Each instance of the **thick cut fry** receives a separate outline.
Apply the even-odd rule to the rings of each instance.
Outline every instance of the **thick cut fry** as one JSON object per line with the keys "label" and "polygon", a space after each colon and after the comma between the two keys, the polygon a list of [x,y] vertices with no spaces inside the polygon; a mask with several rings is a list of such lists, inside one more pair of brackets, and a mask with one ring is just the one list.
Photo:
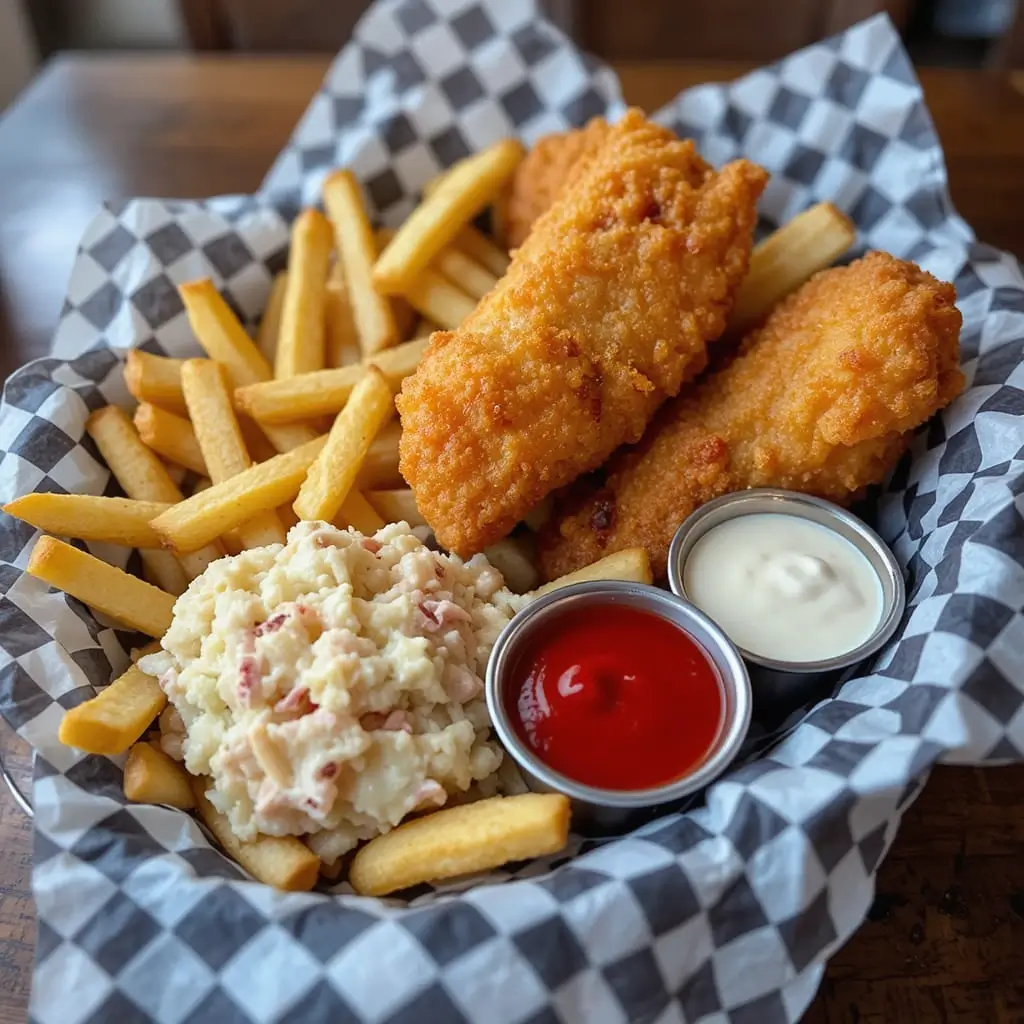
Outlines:
{"label": "thick cut fry", "polygon": [[140,402],[148,402],[182,415],[185,410],[184,398],[181,390],[180,371],[183,360],[167,358],[136,349],[130,349],[126,356],[124,375],[128,391]]}
{"label": "thick cut fry", "polygon": [[362,355],[347,286],[344,279],[344,269],[340,259],[336,259],[328,278],[325,309],[326,365],[334,368],[347,366],[361,361]]}
{"label": "thick cut fry", "polygon": [[[414,325],[417,319],[416,312],[405,299],[397,295],[390,297],[391,310],[395,321],[398,341],[403,341],[410,337]],[[387,227],[379,227],[375,232],[375,241],[378,257],[395,236],[397,230]]]}
{"label": "thick cut fry", "polygon": [[338,880],[341,874],[342,868],[342,860],[339,858],[330,862],[321,862],[320,869],[321,876],[329,881],[333,882]]}
{"label": "thick cut fry", "polygon": [[362,202],[358,184],[350,172],[343,170],[331,174],[323,184],[323,200],[334,231],[336,249],[343,266],[349,301],[361,347],[365,354],[370,355],[395,344],[399,338],[391,305],[386,297],[378,293],[373,284],[373,268],[377,253],[373,232]]}
{"label": "thick cut fry", "polygon": [[332,245],[331,226],[323,214],[313,208],[301,212],[293,224],[287,282],[274,367],[276,377],[283,378],[323,368],[325,355],[324,347],[326,282]]}
{"label": "thick cut fry", "polygon": [[385,426],[373,441],[360,469],[356,485],[362,491],[373,489],[392,488],[406,485],[399,472],[399,446],[401,435],[401,426],[399,422],[393,421]]}
{"label": "thick cut fry", "polygon": [[416,340],[429,339],[434,332],[440,329],[437,325],[425,317],[421,317],[414,328],[412,340]]}
{"label": "thick cut fry", "polygon": [[140,648],[132,648],[129,653],[133,665],[141,658],[157,652],[162,649],[159,641],[154,640]]}
{"label": "thick cut fry", "polygon": [[189,420],[149,403],[141,403],[134,413],[134,424],[143,442],[165,459],[205,476],[207,471],[205,462],[193,428]]}
{"label": "thick cut fry", "polygon": [[370,366],[353,391],[347,404],[337,417],[331,429],[327,443],[310,469],[293,505],[296,514],[303,520],[334,520],[356,479],[360,467],[374,438],[393,411],[393,394],[383,374],[374,366]]}
{"label": "thick cut fry", "polygon": [[160,540],[149,524],[152,519],[171,506],[167,503],[140,501],[125,498],[43,493],[31,493],[6,504],[3,511],[48,533],[90,541],[113,543],[136,548],[160,548]]}
{"label": "thick cut fry", "polygon": [[648,584],[654,582],[647,551],[643,548],[630,548],[616,552],[580,569],[547,583],[534,592],[536,596],[541,596],[550,592],[576,583],[605,580],[620,580]]}
{"label": "thick cut fry", "polygon": [[[187,360],[182,370],[183,389],[196,434],[213,484],[220,483],[247,470],[252,464],[233,410],[223,368],[214,360]],[[285,533],[274,511],[265,508],[237,526],[239,541],[243,549],[285,542]]]}
{"label": "thick cut fry", "polygon": [[174,596],[91,555],[52,537],[43,536],[34,545],[27,569],[30,574],[76,598],[97,611],[126,626],[160,638],[171,624]]}
{"label": "thick cut fry", "polygon": [[166,545],[177,551],[190,551],[200,547],[251,518],[255,512],[280,505],[294,498],[309,469],[326,443],[328,437],[322,436],[301,447],[274,457],[184,500],[153,520],[152,525]]}
{"label": "thick cut fry", "polygon": [[87,421],[86,428],[117,481],[129,497],[139,500],[158,501],[173,503],[182,499],[181,491],[170,477],[161,461],[141,440],[127,413],[118,406],[107,406],[93,413]]}
{"label": "thick cut fry", "polygon": [[[170,477],[166,468],[156,456],[141,440],[135,428],[125,412],[117,406],[108,406],[92,414],[86,424],[86,428],[114,476],[129,497],[139,500],[175,503],[183,498],[182,492]],[[168,559],[167,553],[143,551],[143,561],[162,589],[177,595],[184,590],[186,581],[172,571],[174,563]],[[210,563],[220,557],[223,553],[218,545],[213,544],[179,559],[185,574],[190,580],[201,574]]]}
{"label": "thick cut fry", "polygon": [[320,869],[320,859],[295,836],[272,837],[264,835],[249,841],[241,841],[233,832],[227,819],[211,805],[206,795],[207,779],[192,778],[191,782],[197,810],[201,819],[228,855],[235,860],[259,881],[278,889],[292,891],[308,891],[315,885]]}
{"label": "thick cut fry", "polygon": [[[271,365],[248,336],[238,319],[208,278],[179,285],[179,293],[185,306],[189,321],[198,342],[211,358],[225,365],[234,388],[272,378]],[[269,426],[262,428],[273,446],[280,452],[287,452],[316,438],[316,433],[306,425],[292,424],[285,426]]]}
{"label": "thick cut fry", "polygon": [[410,488],[375,490],[366,493],[366,498],[387,523],[406,522],[412,527],[428,525],[416,506],[415,497]]}
{"label": "thick cut fry", "polygon": [[156,678],[143,672],[134,664],[96,696],[67,711],[63,717],[59,729],[59,739],[64,744],[92,754],[115,756],[123,753],[138,740],[166,705],[167,699]]}
{"label": "thick cut fry", "polygon": [[852,245],[856,237],[856,230],[851,220],[831,203],[820,203],[799,214],[756,246],[751,253],[749,272],[740,287],[729,323],[729,332],[744,333],[762,320],[776,303],[795,290],[817,272],[829,266]]}
{"label": "thick cut fry", "polygon": [[511,261],[507,252],[497,246],[476,228],[471,225],[466,225],[456,237],[455,244],[464,252],[500,279],[507,271]]}
{"label": "thick cut fry", "polygon": [[550,495],[546,497],[525,516],[523,521],[528,528],[535,533],[539,532],[552,516],[553,500]]}
{"label": "thick cut fry", "polygon": [[558,852],[566,845],[570,820],[570,802],[563,794],[530,793],[508,797],[495,797],[468,804],[444,809],[404,823],[389,833],[376,837],[358,851],[351,865],[349,880],[355,890],[362,895],[381,896],[419,884],[495,868],[510,861],[522,860]]}
{"label": "thick cut fry", "polygon": [[413,307],[421,314],[447,330],[455,330],[476,309],[476,301],[435,271],[427,270],[422,272],[406,292],[406,296]]}
{"label": "thick cut fry", "polygon": [[123,781],[123,787],[126,798],[134,802],[165,805],[184,810],[192,809],[196,804],[188,773],[165,753],[148,743],[142,742],[132,746],[125,765]]}
{"label": "thick cut fry", "polygon": [[489,224],[492,235],[496,241],[506,248],[508,247],[510,221],[509,214],[510,188],[506,188],[495,198],[490,210]]}
{"label": "thick cut fry", "polygon": [[486,548],[484,553],[488,560],[502,575],[507,586],[515,593],[524,594],[536,587],[539,582],[539,575],[524,542],[513,538],[506,538]]}
{"label": "thick cut fry", "polygon": [[370,536],[386,525],[386,521],[382,518],[364,495],[355,490],[350,490],[336,516],[336,522],[342,525],[356,530],[365,535]]}
{"label": "thick cut fry", "polygon": [[239,415],[238,419],[247,450],[253,462],[262,462],[275,456],[277,452],[257,423],[248,416]]}
{"label": "thick cut fry", "polygon": [[378,367],[391,387],[396,390],[405,378],[416,370],[427,347],[428,339],[417,339],[377,354],[363,364],[319,371],[282,380],[270,381],[236,389],[234,403],[259,421],[274,423],[311,419],[318,416],[335,414],[343,408],[353,389],[366,372],[366,365],[371,362]]}
{"label": "thick cut fry", "polygon": [[274,278],[263,315],[257,333],[257,346],[266,359],[272,364],[275,358],[280,330],[285,291],[289,277],[287,271],[281,271]]}
{"label": "thick cut fry", "polygon": [[374,267],[373,279],[376,286],[388,294],[405,294],[418,276],[446,245],[452,242],[461,229],[496,196],[511,176],[523,155],[523,147],[517,140],[505,139],[458,163],[403,224]]}
{"label": "thick cut fry", "polygon": [[443,276],[471,298],[478,300],[484,297],[497,283],[497,278],[473,259],[455,247],[449,247],[441,251],[432,266]]}
{"label": "thick cut fry", "polygon": [[285,503],[277,507],[277,514],[284,527],[286,532],[299,522],[290,503]]}

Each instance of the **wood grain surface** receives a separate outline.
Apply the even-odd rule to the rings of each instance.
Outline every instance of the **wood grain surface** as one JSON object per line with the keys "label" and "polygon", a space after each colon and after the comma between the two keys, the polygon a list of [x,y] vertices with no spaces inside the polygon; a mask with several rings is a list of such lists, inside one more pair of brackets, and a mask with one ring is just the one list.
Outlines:
{"label": "wood grain surface", "polygon": [[[194,197],[252,190],[258,185],[319,83],[326,66],[325,57],[147,56],[130,57],[64,56],[51,63],[0,122],[0,372],[5,376],[28,359],[47,353],[77,243],[93,212],[104,199],[135,195]],[[997,769],[939,768],[910,812],[880,876],[871,918],[831,963],[821,991],[806,1020],[815,1024],[1022,1024],[1024,1013],[1024,766]],[[1024,256],[1024,79],[960,71],[928,71],[921,77],[944,146],[955,204],[982,240]],[[6,791],[0,793],[0,1024],[22,1024],[26,1017],[34,927],[29,880],[31,828]],[[644,64],[618,66],[627,100],[651,110],[692,84],[730,79],[748,69],[741,65]],[[0,723],[6,760],[27,777],[28,761],[23,745]]]}

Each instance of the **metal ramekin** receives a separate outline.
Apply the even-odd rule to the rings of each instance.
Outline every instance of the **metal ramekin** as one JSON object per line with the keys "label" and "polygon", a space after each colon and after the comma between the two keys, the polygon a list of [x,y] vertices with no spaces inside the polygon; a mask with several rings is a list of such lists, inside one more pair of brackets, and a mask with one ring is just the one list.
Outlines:
{"label": "metal ramekin", "polygon": [[[486,671],[486,703],[499,740],[521,770],[531,790],[564,793],[572,799],[575,830],[612,830],[626,827],[655,809],[670,805],[699,790],[724,771],[738,753],[749,728],[752,703],[750,682],[740,653],[713,621],[685,600],[655,587],[620,581],[596,581],[571,585],[543,596],[518,613],[504,629],[493,648]],[[717,735],[705,759],[685,776],[668,784],[643,790],[610,790],[587,786],[551,769],[519,739],[505,707],[504,690],[507,675],[537,630],[567,611],[598,605],[617,605],[649,612],[677,625],[702,647],[716,670],[723,697],[723,716]],[[681,726],[685,727],[685,707],[665,710],[679,715]]]}
{"label": "metal ramekin", "polygon": [[861,520],[833,503],[796,492],[778,489],[753,489],[723,496],[700,507],[685,520],[674,536],[668,555],[668,572],[671,590],[677,595],[688,599],[684,584],[686,559],[697,540],[715,526],[740,516],[769,513],[799,517],[830,528],[849,541],[865,556],[877,575],[883,591],[882,614],[874,632],[859,646],[848,653],[828,659],[806,662],[776,660],[739,648],[749,667],[756,705],[785,703],[794,708],[819,694],[823,695],[843,677],[845,671],[858,665],[881,648],[893,635],[904,613],[906,598],[904,577],[892,553],[879,536]]}

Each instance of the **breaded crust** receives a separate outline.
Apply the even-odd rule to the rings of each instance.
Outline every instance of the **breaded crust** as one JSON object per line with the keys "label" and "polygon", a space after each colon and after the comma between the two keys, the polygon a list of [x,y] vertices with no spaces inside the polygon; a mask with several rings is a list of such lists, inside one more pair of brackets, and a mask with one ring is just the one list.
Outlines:
{"label": "breaded crust", "polygon": [[586,161],[595,154],[607,138],[610,127],[604,118],[594,118],[583,128],[547,135],[538,140],[516,170],[509,187],[506,209],[507,246],[514,249],[522,245],[536,220],[549,209],[563,188],[578,175]]}
{"label": "breaded crust", "polygon": [[465,557],[506,535],[544,496],[601,464],[621,444],[636,441],[659,406],[706,365],[706,343],[722,334],[736,288],[747,270],[757,200],[768,175],[754,164],[738,160],[717,173],[684,141],[632,111],[613,129],[580,178],[538,222],[504,277],[457,332],[436,332],[419,370],[405,381],[396,402],[402,419],[401,472],[414,491],[418,507],[444,546]]}
{"label": "breaded crust", "polygon": [[739,357],[663,408],[638,446],[620,451],[608,462],[604,482],[590,478],[561,499],[541,539],[541,561],[544,578],[553,579],[620,548],[646,547],[656,577],[664,578],[668,546],[677,527],[696,507],[722,494],[752,487],[772,486],[798,490],[846,504],[886,476],[907,446],[911,432],[962,392],[964,378],[959,366],[960,313],[955,307],[955,288],[908,263],[877,251],[847,267],[823,271],[774,309],[764,326],[744,340]]}

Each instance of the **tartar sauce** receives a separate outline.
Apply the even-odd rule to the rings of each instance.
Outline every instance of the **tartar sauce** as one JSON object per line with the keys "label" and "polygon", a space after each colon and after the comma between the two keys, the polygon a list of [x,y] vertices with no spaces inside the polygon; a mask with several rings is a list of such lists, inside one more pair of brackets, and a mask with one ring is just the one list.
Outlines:
{"label": "tartar sauce", "polygon": [[870,562],[850,541],[830,529],[799,517],[774,513],[740,516],[715,526],[693,544],[683,568],[683,582],[687,597],[713,619],[737,646],[756,656],[791,662],[819,661],[847,654],[869,638],[880,621],[884,602],[881,584]]}

